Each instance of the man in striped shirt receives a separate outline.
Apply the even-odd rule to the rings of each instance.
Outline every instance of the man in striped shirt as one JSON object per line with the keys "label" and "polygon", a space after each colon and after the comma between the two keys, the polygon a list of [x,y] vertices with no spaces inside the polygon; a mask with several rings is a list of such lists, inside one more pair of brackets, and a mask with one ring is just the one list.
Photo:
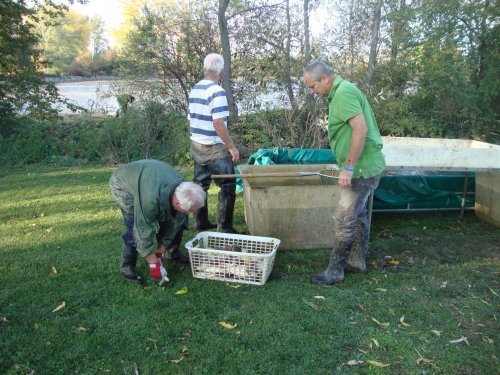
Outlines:
{"label": "man in striped shirt", "polygon": [[[211,53],[204,60],[204,78],[193,87],[189,96],[189,111],[191,150],[195,163],[194,170],[194,182],[198,183],[207,192],[212,181],[211,174],[234,174],[233,164],[239,160],[239,151],[235,145],[227,129],[227,119],[229,115],[226,93],[219,83],[224,65],[223,57],[219,54]],[[220,189],[218,197],[217,226],[209,221],[207,204],[196,213],[196,229],[201,230],[212,229],[216,227],[219,232],[230,233],[238,233],[233,227],[233,213],[236,194],[235,193],[236,186],[235,179],[215,179],[215,183]]]}

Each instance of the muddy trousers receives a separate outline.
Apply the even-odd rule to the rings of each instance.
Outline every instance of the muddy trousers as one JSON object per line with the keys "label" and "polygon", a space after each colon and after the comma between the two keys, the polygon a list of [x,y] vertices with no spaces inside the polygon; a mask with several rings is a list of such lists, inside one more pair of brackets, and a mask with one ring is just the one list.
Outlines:
{"label": "muddy trousers", "polygon": [[[232,233],[237,233],[233,226],[233,213],[236,195],[236,184],[235,179],[224,179],[222,178],[213,180],[216,185],[221,189],[218,195],[217,220],[217,229],[219,232]],[[230,156],[210,161],[203,165],[195,161],[194,170],[194,182],[202,186],[205,192],[208,192],[210,186],[212,181],[211,174],[233,174],[234,170],[233,163]],[[195,214],[196,228],[212,226],[208,219],[208,206],[206,206]]]}
{"label": "muddy trousers", "polygon": [[342,189],[340,197],[339,203],[334,212],[334,223],[335,237],[332,251],[327,269],[321,273],[313,276],[311,281],[326,284],[343,281],[345,269],[352,271],[366,272],[366,256],[368,251],[369,233],[369,225],[367,213],[367,207],[369,198],[378,185],[381,176],[375,176],[367,179],[361,178],[352,180],[352,186],[348,189]]}

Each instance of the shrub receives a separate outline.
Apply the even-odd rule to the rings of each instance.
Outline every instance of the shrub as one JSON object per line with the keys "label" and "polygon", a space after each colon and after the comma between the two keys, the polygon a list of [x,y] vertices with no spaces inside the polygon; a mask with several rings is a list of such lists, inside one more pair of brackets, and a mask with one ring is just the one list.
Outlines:
{"label": "shrub", "polygon": [[10,166],[42,162],[53,162],[59,160],[73,163],[77,160],[82,163],[91,162],[110,164],[124,163],[143,158],[153,158],[163,160],[172,164],[188,164],[191,160],[189,149],[189,137],[187,119],[174,112],[167,112],[162,104],[157,102],[145,102],[143,105],[130,109],[120,117],[94,117],[84,114],[74,118],[68,117],[58,122],[36,122],[26,118],[17,118],[9,124],[9,132],[0,139],[1,152],[0,161],[4,166]]}

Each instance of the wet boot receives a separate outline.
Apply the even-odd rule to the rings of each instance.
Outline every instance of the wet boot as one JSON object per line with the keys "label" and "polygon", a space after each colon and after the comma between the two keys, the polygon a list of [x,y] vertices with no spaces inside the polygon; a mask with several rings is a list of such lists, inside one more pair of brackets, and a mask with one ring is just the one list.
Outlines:
{"label": "wet boot", "polygon": [[209,221],[208,212],[208,200],[206,197],[205,201],[205,205],[198,210],[195,214],[195,226],[196,230],[201,231],[213,229],[217,228],[217,225]]}
{"label": "wet boot", "polygon": [[188,255],[182,252],[178,246],[173,246],[170,248],[166,250],[165,256],[166,258],[175,262],[190,264],[190,259]]}
{"label": "wet boot", "polygon": [[137,256],[138,254],[136,249],[127,248],[124,245],[122,253],[122,262],[121,266],[120,271],[124,278],[128,281],[135,284],[141,284],[142,280],[141,276],[137,274],[136,269]]}
{"label": "wet boot", "polygon": [[180,246],[182,242],[183,233],[186,228],[187,230],[187,219],[185,223],[180,229],[172,241],[170,248],[166,249],[164,256],[165,259],[171,260],[175,262],[186,263],[190,263],[190,259],[188,255],[180,250]]}
{"label": "wet boot", "polygon": [[352,250],[346,262],[344,270],[349,272],[366,273],[367,271],[366,261],[366,257],[368,250],[368,240],[369,240],[367,232],[362,223],[358,220],[356,227],[356,231],[355,240],[352,247]]}
{"label": "wet boot", "polygon": [[335,283],[341,283],[344,279],[344,271],[345,263],[349,253],[351,246],[347,243],[342,241],[338,243],[336,247],[332,252],[330,259],[329,264],[326,270],[318,274],[312,276],[310,280],[312,283],[328,285]]}
{"label": "wet boot", "polygon": [[236,196],[235,191],[227,191],[221,190],[218,195],[218,202],[217,225],[217,231],[222,233],[226,233],[239,234],[233,227],[233,214]]}

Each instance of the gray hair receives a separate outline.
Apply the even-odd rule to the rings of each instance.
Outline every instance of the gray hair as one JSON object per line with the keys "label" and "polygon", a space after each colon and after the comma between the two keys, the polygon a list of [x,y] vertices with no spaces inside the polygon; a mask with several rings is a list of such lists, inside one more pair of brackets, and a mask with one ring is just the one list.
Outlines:
{"label": "gray hair", "polygon": [[221,74],[220,73],[224,67],[224,60],[222,55],[215,53],[210,53],[205,57],[204,62],[204,71],[213,73],[217,74]]}
{"label": "gray hair", "polygon": [[325,63],[318,60],[314,60],[309,63],[309,65],[304,69],[304,73],[308,73],[313,80],[316,81],[320,81],[323,74],[329,77],[333,76],[333,69]]}
{"label": "gray hair", "polygon": [[179,202],[180,207],[184,210],[189,211],[196,211],[205,205],[206,194],[200,185],[190,182],[181,182],[176,188],[174,193]]}

